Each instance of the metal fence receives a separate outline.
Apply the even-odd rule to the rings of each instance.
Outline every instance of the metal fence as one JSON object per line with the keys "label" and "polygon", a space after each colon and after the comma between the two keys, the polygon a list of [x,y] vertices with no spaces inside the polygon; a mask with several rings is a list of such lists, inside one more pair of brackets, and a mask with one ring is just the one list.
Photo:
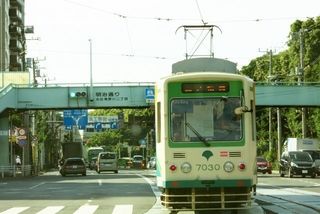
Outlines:
{"label": "metal fence", "polygon": [[1,178],[8,177],[19,177],[28,176],[36,174],[36,172],[35,168],[31,165],[24,165],[18,166],[14,165],[12,166],[0,166],[0,174]]}

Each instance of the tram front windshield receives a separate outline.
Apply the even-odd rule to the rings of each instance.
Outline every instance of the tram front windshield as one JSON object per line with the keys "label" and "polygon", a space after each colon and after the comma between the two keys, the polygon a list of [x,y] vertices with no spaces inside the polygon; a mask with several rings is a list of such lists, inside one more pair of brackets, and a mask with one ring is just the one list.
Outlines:
{"label": "tram front windshield", "polygon": [[240,106],[240,97],[214,97],[212,98],[186,98],[188,99],[180,98],[171,100],[170,121],[170,130],[171,140],[175,142],[197,142],[201,141],[205,143],[209,141],[236,141],[242,139],[242,121],[241,123],[242,116],[234,113],[234,109]]}

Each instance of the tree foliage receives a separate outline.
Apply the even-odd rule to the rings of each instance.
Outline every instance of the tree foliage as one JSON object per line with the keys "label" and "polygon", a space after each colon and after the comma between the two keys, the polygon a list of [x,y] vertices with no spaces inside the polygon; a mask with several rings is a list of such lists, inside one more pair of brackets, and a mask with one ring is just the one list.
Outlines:
{"label": "tree foliage", "polygon": [[91,115],[102,116],[122,115],[124,119],[125,123],[117,130],[107,130],[103,132],[94,134],[89,140],[89,146],[103,146],[107,148],[114,148],[118,145],[116,144],[125,142],[130,145],[135,146],[139,145],[139,140],[144,139],[149,131],[154,128],[154,110],[147,108],[149,109],[105,109],[95,110],[89,113]]}
{"label": "tree foliage", "polygon": [[[288,36],[287,49],[277,54],[273,54],[272,61],[272,71],[270,71],[270,50],[264,55],[252,60],[248,65],[243,67],[239,72],[250,77],[257,82],[275,82],[278,84],[297,84],[298,81],[305,82],[319,82],[320,78],[320,17],[315,18],[309,18],[305,21],[297,20],[292,24]],[[301,109],[293,108],[280,108],[281,118],[282,142],[289,137],[302,137]],[[269,139],[267,130],[269,130],[268,126],[269,122],[268,111],[265,109],[257,108],[257,128],[258,154],[265,154],[268,150]],[[320,136],[320,110],[316,108],[308,108],[306,112],[307,122],[307,137],[314,138]],[[273,110],[271,121],[272,127],[271,133],[272,135],[272,144],[277,141],[277,118]],[[276,151],[274,154],[272,159],[276,159]],[[300,66],[304,68],[299,70]]]}

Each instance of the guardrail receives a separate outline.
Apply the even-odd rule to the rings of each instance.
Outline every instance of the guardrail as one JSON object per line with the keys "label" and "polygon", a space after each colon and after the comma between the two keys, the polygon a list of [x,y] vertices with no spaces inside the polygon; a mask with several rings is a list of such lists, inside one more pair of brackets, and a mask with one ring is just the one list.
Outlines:
{"label": "guardrail", "polygon": [[28,176],[33,175],[34,173],[33,166],[31,165],[26,165],[18,166],[15,165],[11,166],[0,166],[0,172],[1,178],[7,177]]}

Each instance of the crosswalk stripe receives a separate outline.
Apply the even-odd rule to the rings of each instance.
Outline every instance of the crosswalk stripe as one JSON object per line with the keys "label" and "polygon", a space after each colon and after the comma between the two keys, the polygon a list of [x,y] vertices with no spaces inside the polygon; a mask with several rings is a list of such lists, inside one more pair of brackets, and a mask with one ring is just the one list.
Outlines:
{"label": "crosswalk stripe", "polygon": [[57,213],[65,207],[63,206],[49,206],[44,209],[38,212],[37,214],[53,214]]}
{"label": "crosswalk stripe", "polygon": [[95,211],[98,207],[98,205],[86,205],[88,204],[81,206],[78,210],[77,209],[75,213],[74,211],[74,214],[91,214],[95,212]]}
{"label": "crosswalk stripe", "polygon": [[133,209],[133,205],[129,204],[130,205],[115,205],[114,209],[113,210],[112,214],[132,214]]}
{"label": "crosswalk stripe", "polygon": [[17,214],[23,212],[25,210],[31,208],[29,207],[13,207],[15,208],[11,208],[5,211],[0,213],[1,214]]}

